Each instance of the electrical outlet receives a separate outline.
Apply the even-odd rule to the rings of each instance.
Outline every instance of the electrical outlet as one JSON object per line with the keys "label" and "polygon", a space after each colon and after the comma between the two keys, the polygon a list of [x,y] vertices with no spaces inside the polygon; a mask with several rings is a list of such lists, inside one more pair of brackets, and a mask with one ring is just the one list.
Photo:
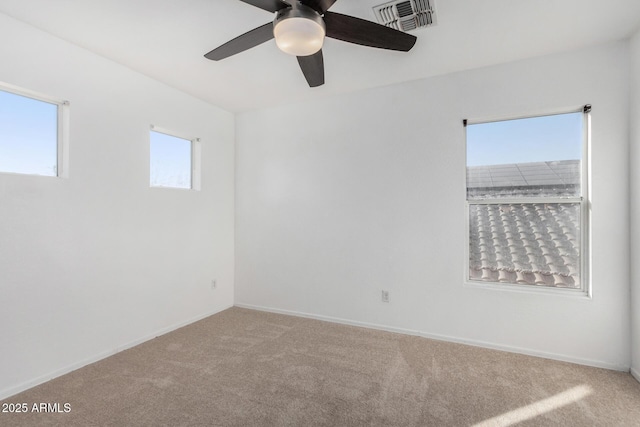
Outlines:
{"label": "electrical outlet", "polygon": [[214,279],[212,280],[211,281],[211,290],[215,290],[217,287],[217,281],[218,280]]}
{"label": "electrical outlet", "polygon": [[382,290],[381,297],[382,302],[387,303],[389,302],[389,292],[385,290]]}

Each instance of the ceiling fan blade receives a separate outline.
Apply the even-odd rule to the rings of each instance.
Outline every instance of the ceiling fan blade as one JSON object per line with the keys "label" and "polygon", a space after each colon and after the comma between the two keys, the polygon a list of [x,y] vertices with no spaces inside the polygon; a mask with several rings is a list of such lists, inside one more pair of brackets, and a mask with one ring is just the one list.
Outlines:
{"label": "ceiling fan blade", "polygon": [[290,5],[280,0],[240,0],[246,3],[262,9],[271,12],[276,12],[287,7],[290,7]]}
{"label": "ceiling fan blade", "polygon": [[315,87],[323,85],[325,83],[324,72],[324,63],[322,50],[320,50],[316,53],[309,56],[298,56],[297,58],[301,69],[310,87]]}
{"label": "ceiling fan blade", "polygon": [[323,14],[337,1],[335,0],[301,0],[303,4],[317,11],[318,13]]}
{"label": "ceiling fan blade", "polygon": [[273,23],[271,22],[266,24],[239,36],[211,51],[204,55],[208,59],[218,61],[226,58],[254,47],[267,41],[274,37],[273,30]]}
{"label": "ceiling fan blade", "polygon": [[326,26],[326,35],[332,38],[348,42],[377,48],[402,51],[409,51],[414,45],[417,39],[415,36],[369,21],[350,16],[332,12],[327,12],[323,15]]}

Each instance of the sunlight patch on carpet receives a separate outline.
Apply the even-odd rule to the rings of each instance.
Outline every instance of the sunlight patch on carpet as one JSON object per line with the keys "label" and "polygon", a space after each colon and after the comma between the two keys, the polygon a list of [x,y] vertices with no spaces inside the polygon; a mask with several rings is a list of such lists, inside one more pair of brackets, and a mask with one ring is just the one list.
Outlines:
{"label": "sunlight patch on carpet", "polygon": [[586,385],[580,385],[550,397],[508,412],[476,424],[473,427],[506,427],[515,425],[519,423],[553,411],[560,408],[579,401],[593,393],[592,388]]}

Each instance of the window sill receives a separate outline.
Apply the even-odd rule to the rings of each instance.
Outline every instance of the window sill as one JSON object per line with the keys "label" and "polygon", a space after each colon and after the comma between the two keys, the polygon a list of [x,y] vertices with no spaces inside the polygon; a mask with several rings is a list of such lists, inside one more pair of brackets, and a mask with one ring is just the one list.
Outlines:
{"label": "window sill", "polygon": [[493,291],[510,292],[530,294],[545,295],[559,296],[582,299],[591,300],[592,296],[589,290],[546,287],[538,286],[507,283],[485,282],[464,280],[463,287],[469,289],[477,289]]}

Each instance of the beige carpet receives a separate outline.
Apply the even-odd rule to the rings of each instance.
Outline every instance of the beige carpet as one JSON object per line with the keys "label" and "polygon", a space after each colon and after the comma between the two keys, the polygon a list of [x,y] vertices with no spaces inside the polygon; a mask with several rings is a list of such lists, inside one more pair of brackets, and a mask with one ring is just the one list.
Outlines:
{"label": "beige carpet", "polygon": [[0,425],[125,426],[505,426],[513,425],[612,426],[640,426],[640,385],[629,374],[408,336],[238,308],[226,311],[113,356],[10,398],[3,402],[28,403],[30,412],[34,403],[58,403],[62,411],[66,402],[72,411],[66,413],[0,414]]}

